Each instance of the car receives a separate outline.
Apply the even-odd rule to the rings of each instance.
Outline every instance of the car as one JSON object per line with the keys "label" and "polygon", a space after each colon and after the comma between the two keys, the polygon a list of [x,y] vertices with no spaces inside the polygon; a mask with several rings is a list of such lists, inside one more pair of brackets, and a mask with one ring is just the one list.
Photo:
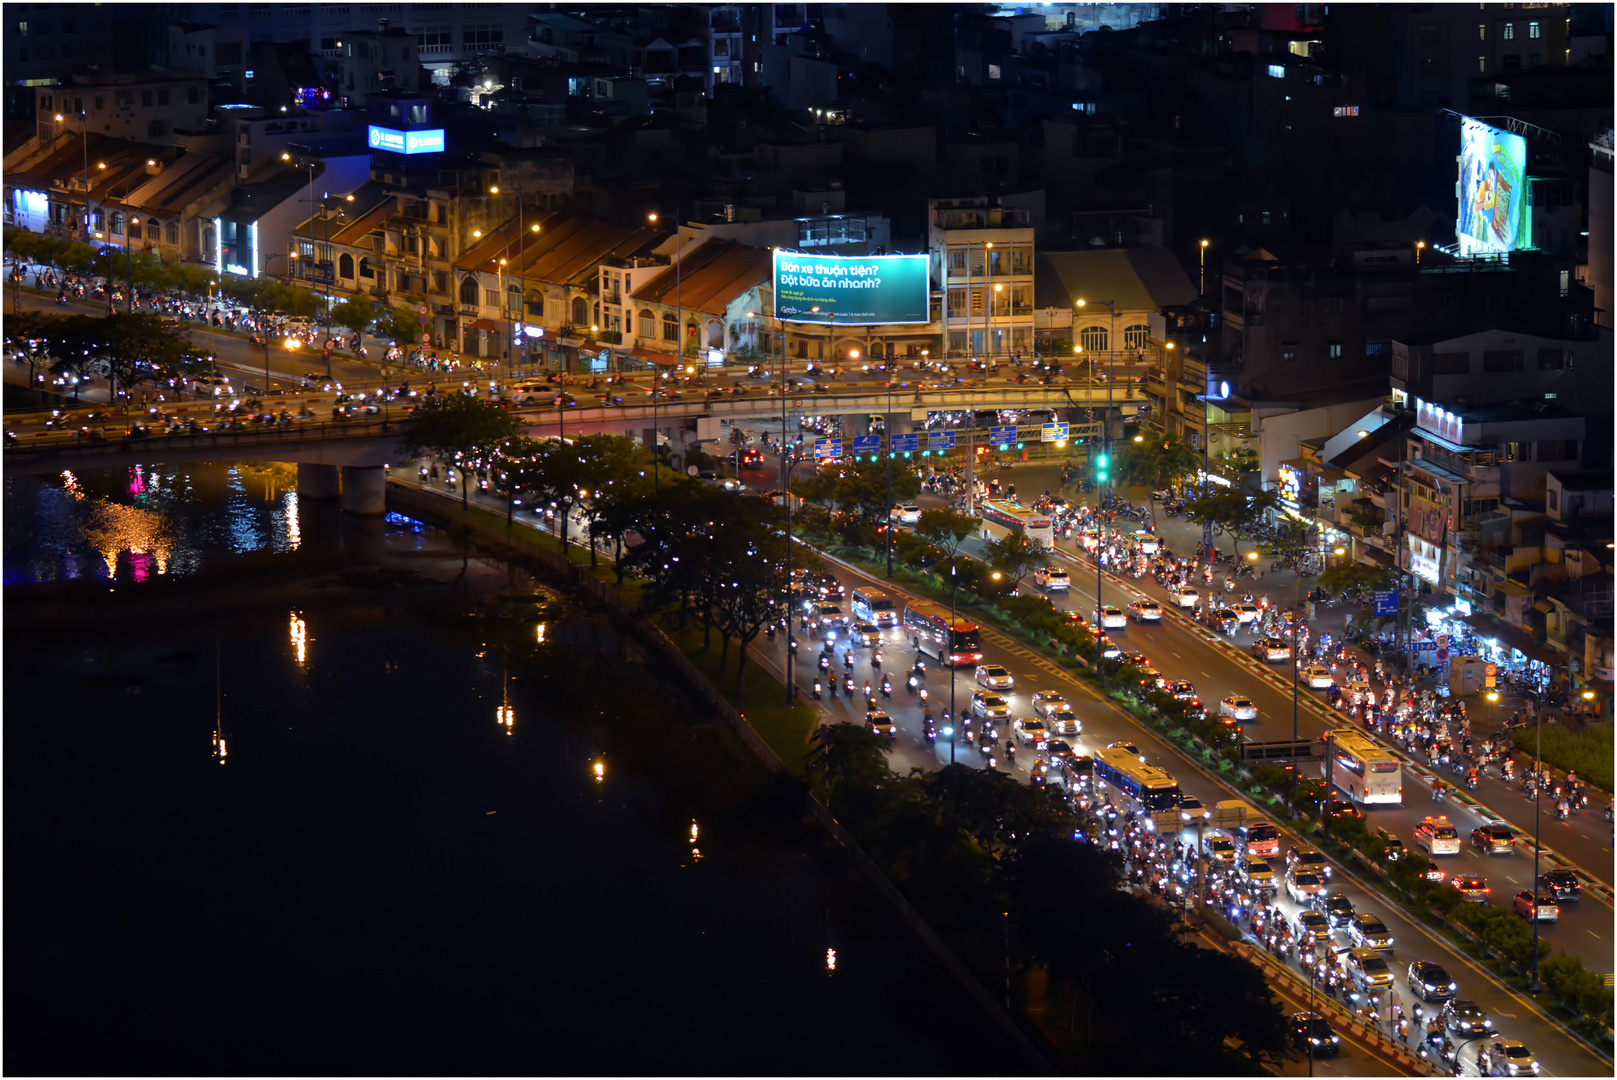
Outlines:
{"label": "car", "polygon": [[1386,961],[1377,950],[1365,947],[1355,947],[1348,950],[1344,957],[1344,966],[1349,977],[1361,990],[1367,990],[1391,986],[1393,982],[1392,972]]}
{"label": "car", "polygon": [[1229,605],[1234,614],[1242,625],[1254,622],[1260,617],[1261,611],[1255,604],[1240,602]]}
{"label": "car", "polygon": [[1035,718],[1019,718],[1013,722],[1013,730],[1017,732],[1023,745],[1030,745],[1037,749],[1042,747],[1048,740],[1049,732],[1043,721]]}
{"label": "car", "polygon": [[1490,890],[1484,878],[1474,874],[1458,874],[1449,880],[1449,884],[1458,890],[1466,902],[1486,904],[1489,898]]}
{"label": "car", "polygon": [[1077,756],[1068,743],[1059,739],[1054,739],[1047,741],[1043,753],[1050,762],[1063,761],[1077,761]]}
{"label": "car", "polygon": [[1230,865],[1234,864],[1237,858],[1237,852],[1234,843],[1223,836],[1214,836],[1207,843],[1209,857]]}
{"label": "car", "polygon": [[881,736],[892,737],[895,732],[895,727],[888,714],[880,710],[875,710],[868,714],[867,720],[873,733]]}
{"label": "car", "polygon": [[827,603],[811,603],[810,610],[810,618],[828,638],[834,636],[838,629],[847,626],[848,618],[838,605]]}
{"label": "car", "polygon": [[1388,861],[1399,861],[1405,853],[1405,845],[1400,838],[1392,834],[1385,827],[1377,827],[1376,838],[1383,844],[1383,857]]}
{"label": "car", "polygon": [[1165,689],[1169,682],[1158,670],[1146,664],[1139,669],[1139,682],[1142,687],[1160,689]]}
{"label": "car", "polygon": [[1061,693],[1054,691],[1042,691],[1034,693],[1031,697],[1031,705],[1034,712],[1041,717],[1047,718],[1053,713],[1060,710],[1070,708],[1067,701]]}
{"label": "car", "polygon": [[1493,1025],[1476,1003],[1468,999],[1451,998],[1444,1006],[1438,1017],[1445,1031],[1467,1037],[1481,1037],[1491,1032]]}
{"label": "car", "polygon": [[741,466],[747,468],[761,468],[764,463],[764,458],[761,450],[755,447],[747,447],[742,454]]}
{"label": "car", "polygon": [[1356,913],[1347,921],[1347,935],[1351,943],[1357,947],[1381,951],[1391,951],[1393,947],[1393,935],[1379,918],[1367,913]]}
{"label": "car", "polygon": [[1104,629],[1117,629],[1126,628],[1128,620],[1123,611],[1114,606],[1107,605],[1095,612],[1093,616],[1094,621]]}
{"label": "car", "polygon": [[1187,825],[1199,819],[1205,820],[1210,818],[1211,812],[1206,809],[1199,799],[1191,796],[1182,796],[1179,805],[1181,813],[1181,818]]}
{"label": "car", "polygon": [[1266,860],[1252,856],[1245,856],[1237,859],[1237,873],[1255,890],[1274,893],[1276,887],[1275,874]]}
{"label": "car", "polygon": [[1303,669],[1302,678],[1310,689],[1328,689],[1335,685],[1334,675],[1328,667],[1315,664]]}
{"label": "car", "polygon": [[1286,857],[1288,869],[1314,873],[1326,880],[1330,878],[1332,870],[1324,855],[1317,850],[1309,847],[1297,847],[1289,850]]}
{"label": "car", "polygon": [[1070,591],[1070,576],[1065,570],[1058,567],[1045,566],[1036,569],[1034,575],[1034,583],[1037,588],[1047,591]]}
{"label": "car", "polygon": [[1151,666],[1151,662],[1145,654],[1141,653],[1128,653],[1122,658],[1124,662],[1142,668]]}
{"label": "car", "polygon": [[1488,854],[1510,854],[1515,850],[1516,835],[1511,828],[1503,824],[1495,822],[1480,826],[1472,830],[1470,837],[1472,845],[1480,852]]}
{"label": "car", "polygon": [[1460,846],[1457,831],[1446,816],[1427,816],[1415,827],[1415,844],[1432,856],[1442,855],[1459,854]]}
{"label": "car", "polygon": [[862,621],[854,623],[850,631],[850,638],[854,644],[862,646],[873,646],[879,644],[881,639],[880,629],[872,623]]}
{"label": "car", "polygon": [[1070,708],[1063,707],[1047,713],[1046,719],[1051,731],[1056,734],[1077,736],[1082,733],[1081,723]]}
{"label": "car", "polygon": [[1538,880],[1539,894],[1560,902],[1568,901],[1577,902],[1581,895],[1581,883],[1573,871],[1564,869],[1556,869],[1541,873]]}
{"label": "car", "polygon": [[1099,654],[1105,659],[1118,660],[1122,655],[1121,649],[1112,640],[1109,636],[1102,632],[1096,635]]}
{"label": "car", "polygon": [[1535,898],[1533,894],[1524,890],[1516,894],[1513,900],[1513,912],[1531,921],[1557,921],[1559,916],[1559,907],[1552,901],[1546,898]]}
{"label": "car", "polygon": [[1136,622],[1160,622],[1162,618],[1162,607],[1154,601],[1148,600],[1138,600],[1128,604],[1128,616]]}
{"label": "car", "polygon": [[1328,920],[1320,911],[1304,908],[1298,912],[1295,918],[1295,926],[1298,937],[1306,940],[1310,939],[1316,942],[1329,944],[1333,942],[1332,930]]}
{"label": "car", "polygon": [[1315,901],[1316,907],[1325,915],[1334,929],[1344,927],[1353,916],[1354,910],[1351,901],[1342,893],[1316,894]]}
{"label": "car", "polygon": [[1291,656],[1291,645],[1286,641],[1276,637],[1266,637],[1253,644],[1252,653],[1258,659],[1265,662],[1276,662],[1289,660]]}
{"label": "car", "polygon": [[922,511],[918,505],[910,504],[897,504],[892,510],[890,520],[900,525],[913,525],[917,524]]}
{"label": "car", "polygon": [[1340,1049],[1340,1039],[1326,1019],[1317,1013],[1304,1011],[1292,1014],[1288,1026],[1294,1048],[1306,1054],[1311,1058],[1316,1058],[1336,1055]]}
{"label": "car", "polygon": [[1176,606],[1182,608],[1195,608],[1200,598],[1198,590],[1188,586],[1182,586],[1171,591],[1170,597]]}
{"label": "car", "polygon": [[1188,701],[1197,699],[1197,691],[1193,684],[1185,680],[1172,681],[1166,689],[1176,700]]}
{"label": "car", "polygon": [[1133,532],[1133,537],[1139,550],[1143,553],[1149,555],[1156,554],[1160,548],[1160,543],[1157,537],[1146,529],[1138,529]]}
{"label": "car", "polygon": [[1223,698],[1220,702],[1219,709],[1220,715],[1226,716],[1236,720],[1255,720],[1259,717],[1256,705],[1248,698],[1240,695],[1230,695]]}
{"label": "car", "polygon": [[[1197,697],[1192,697],[1184,701],[1184,716],[1188,719],[1199,721],[1205,721],[1208,716],[1207,710],[1203,702]],[[1227,720],[1228,724],[1234,725],[1234,720]]]}
{"label": "car", "polygon": [[1002,666],[995,664],[977,666],[974,673],[974,679],[978,685],[997,690],[1010,689],[1014,682],[1013,676]]}
{"label": "car", "polygon": [[996,693],[985,691],[973,692],[969,708],[971,715],[982,720],[1010,719],[1010,709],[1007,703]]}
{"label": "car", "polygon": [[1457,992],[1457,984],[1442,966],[1434,962],[1417,960],[1410,963],[1408,967],[1407,978],[1408,989],[1413,996],[1424,1001],[1450,1000]]}
{"label": "car", "polygon": [[1234,634],[1240,625],[1239,619],[1234,611],[1226,608],[1221,608],[1209,611],[1206,618],[1208,626],[1219,632],[1228,635]]}
{"label": "car", "polygon": [[1364,815],[1351,803],[1340,799],[1332,798],[1327,802],[1322,815],[1327,821],[1340,821],[1352,818],[1359,818]]}
{"label": "car", "polygon": [[1477,1054],[1478,1070],[1482,1075],[1506,1077],[1535,1076],[1539,1075],[1539,1064],[1533,1054],[1521,1040],[1496,1038],[1485,1042]]}
{"label": "car", "polygon": [[1324,880],[1317,874],[1304,870],[1289,869],[1285,876],[1285,888],[1288,895],[1297,903],[1309,903],[1312,897],[1317,895],[1324,889]]}

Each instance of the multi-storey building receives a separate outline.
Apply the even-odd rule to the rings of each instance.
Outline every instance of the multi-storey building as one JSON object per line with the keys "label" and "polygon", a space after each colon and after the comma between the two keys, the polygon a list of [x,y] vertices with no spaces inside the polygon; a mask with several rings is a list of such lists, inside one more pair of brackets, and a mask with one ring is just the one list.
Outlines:
{"label": "multi-storey building", "polygon": [[64,132],[88,130],[94,134],[161,144],[172,143],[176,132],[199,128],[208,115],[207,82],[202,78],[106,73],[87,70],[63,84],[36,87],[36,135],[42,140],[58,137]]}
{"label": "multi-storey building", "polygon": [[929,200],[928,246],[933,286],[944,294],[943,327],[945,349],[950,358],[1008,357],[1034,351],[1034,230],[1030,211],[994,195]]}

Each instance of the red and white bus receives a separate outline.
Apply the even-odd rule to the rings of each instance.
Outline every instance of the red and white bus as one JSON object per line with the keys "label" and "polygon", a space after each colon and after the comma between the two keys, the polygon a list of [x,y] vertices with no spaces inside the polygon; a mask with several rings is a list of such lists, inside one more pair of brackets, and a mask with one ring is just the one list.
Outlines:
{"label": "red and white bus", "polygon": [[983,500],[979,512],[983,523],[982,530],[985,539],[1000,538],[1008,534],[1021,534],[1031,542],[1041,542],[1047,547],[1053,546],[1054,538],[1052,520],[1049,515],[1036,512],[1016,502],[1007,500]]}
{"label": "red and white bus", "polygon": [[952,667],[975,664],[983,657],[979,627],[968,619],[954,614],[934,603],[915,599],[907,604],[902,618],[902,628],[915,650],[936,656],[939,662]]}

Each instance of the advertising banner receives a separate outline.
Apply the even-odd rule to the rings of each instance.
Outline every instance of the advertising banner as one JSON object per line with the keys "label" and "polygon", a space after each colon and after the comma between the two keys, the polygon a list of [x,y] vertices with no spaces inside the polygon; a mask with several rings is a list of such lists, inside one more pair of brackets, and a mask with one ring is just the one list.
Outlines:
{"label": "advertising banner", "polygon": [[406,131],[374,125],[368,125],[368,144],[369,148],[408,154],[442,152],[445,148],[445,129],[410,130]]}
{"label": "advertising banner", "polygon": [[839,256],[789,253],[776,249],[773,254],[774,317],[786,321],[842,325],[924,324],[930,321],[928,255]]}
{"label": "advertising banner", "polygon": [[1457,234],[1460,254],[1496,254],[1532,246],[1525,170],[1527,151],[1525,139],[1470,118],[1463,119],[1461,130],[1461,148],[1459,168]]}

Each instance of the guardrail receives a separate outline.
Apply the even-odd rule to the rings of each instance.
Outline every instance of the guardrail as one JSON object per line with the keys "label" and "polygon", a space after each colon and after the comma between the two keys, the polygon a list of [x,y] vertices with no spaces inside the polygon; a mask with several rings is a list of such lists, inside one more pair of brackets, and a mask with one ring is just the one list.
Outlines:
{"label": "guardrail", "polygon": [[21,462],[50,457],[90,458],[128,453],[152,447],[179,448],[190,450],[347,439],[371,438],[396,432],[396,423],[388,418],[373,417],[364,420],[334,421],[298,421],[288,425],[255,425],[242,428],[213,429],[205,432],[178,432],[152,436],[87,439],[71,436],[6,445],[4,459]]}

